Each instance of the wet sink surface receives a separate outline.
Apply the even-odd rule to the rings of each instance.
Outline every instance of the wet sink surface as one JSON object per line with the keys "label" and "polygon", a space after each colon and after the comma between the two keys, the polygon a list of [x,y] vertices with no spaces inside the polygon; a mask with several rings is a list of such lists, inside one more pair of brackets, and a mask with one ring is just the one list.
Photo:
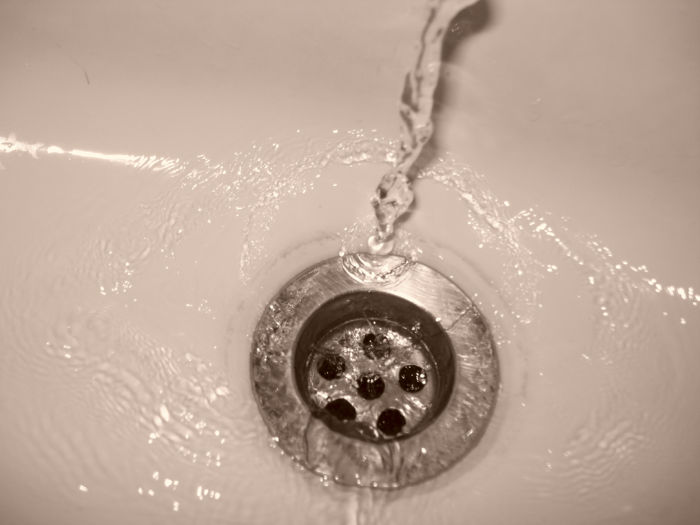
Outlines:
{"label": "wet sink surface", "polygon": [[492,326],[502,368],[499,403],[481,444],[463,461],[433,481],[403,491],[383,492],[343,488],[295,468],[270,440],[253,399],[249,377],[250,338],[263,307],[282,285],[299,271],[341,251],[363,250],[370,217],[369,197],[390,156],[397,129],[396,98],[424,11],[421,3],[313,2],[227,3],[94,2],[78,8],[71,2],[4,2],[0,13],[0,67],[0,412],[0,470],[0,514],[7,523],[193,523],[403,523],[410,516],[445,522],[521,523],[691,523],[700,519],[694,496],[700,483],[696,370],[699,339],[697,213],[700,63],[695,32],[700,10],[690,2],[559,3],[491,1],[487,25],[452,49],[440,101],[436,157],[417,183],[417,206],[397,250],[442,271],[473,297]]}

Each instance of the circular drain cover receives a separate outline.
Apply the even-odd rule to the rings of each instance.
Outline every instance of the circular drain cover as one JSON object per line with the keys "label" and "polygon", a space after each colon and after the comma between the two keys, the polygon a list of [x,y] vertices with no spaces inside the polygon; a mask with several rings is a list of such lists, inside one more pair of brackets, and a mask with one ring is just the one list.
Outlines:
{"label": "circular drain cover", "polygon": [[251,358],[252,382],[256,399],[265,423],[281,448],[304,467],[343,484],[387,488],[397,488],[433,477],[456,462],[475,446],[485,429],[495,404],[499,379],[497,357],[486,321],[471,300],[449,279],[429,267],[397,256],[357,254],[331,259],[307,269],[284,286],[266,308],[255,330]]}

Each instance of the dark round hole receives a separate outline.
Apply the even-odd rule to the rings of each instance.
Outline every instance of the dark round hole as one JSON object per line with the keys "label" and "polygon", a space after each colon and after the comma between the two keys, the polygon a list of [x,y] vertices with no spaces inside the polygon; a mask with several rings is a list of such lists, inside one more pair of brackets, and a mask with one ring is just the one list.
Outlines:
{"label": "dark round hole", "polygon": [[325,406],[325,410],[331,415],[341,421],[345,421],[354,420],[356,417],[356,411],[352,404],[345,399],[340,398],[330,402]]}
{"label": "dark round hole", "polygon": [[412,393],[420,391],[427,383],[427,375],[424,369],[416,365],[406,365],[401,368],[399,372],[399,383],[402,389],[407,392]]}
{"label": "dark round hole", "polygon": [[339,378],[344,373],[346,368],[345,361],[342,356],[335,354],[327,354],[318,361],[317,370],[322,377],[327,380],[333,380]]}
{"label": "dark round hole", "polygon": [[362,340],[363,348],[366,356],[371,359],[382,359],[388,357],[390,350],[390,344],[388,339],[385,335],[381,334],[367,333]]}
{"label": "dark round hole", "polygon": [[365,399],[370,400],[376,399],[382,395],[385,389],[384,381],[380,375],[372,373],[368,373],[360,376],[357,382],[358,393]]}
{"label": "dark round hole", "polygon": [[387,435],[393,436],[399,433],[402,429],[406,422],[405,418],[399,410],[390,408],[381,412],[377,421],[377,426],[381,432]]}

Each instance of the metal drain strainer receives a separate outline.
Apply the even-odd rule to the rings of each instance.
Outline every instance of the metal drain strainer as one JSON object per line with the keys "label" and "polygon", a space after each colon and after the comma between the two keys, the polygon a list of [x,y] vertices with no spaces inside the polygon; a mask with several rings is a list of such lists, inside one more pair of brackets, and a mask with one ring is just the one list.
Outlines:
{"label": "metal drain strainer", "polygon": [[251,365],[253,389],[264,420],[281,449],[305,467],[341,484],[386,488],[396,488],[431,478],[455,463],[477,444],[487,425],[496,400],[499,379],[497,357],[486,321],[471,300],[451,281],[433,269],[401,257],[355,254],[327,260],[306,270],[285,285],[266,308],[254,332]]}

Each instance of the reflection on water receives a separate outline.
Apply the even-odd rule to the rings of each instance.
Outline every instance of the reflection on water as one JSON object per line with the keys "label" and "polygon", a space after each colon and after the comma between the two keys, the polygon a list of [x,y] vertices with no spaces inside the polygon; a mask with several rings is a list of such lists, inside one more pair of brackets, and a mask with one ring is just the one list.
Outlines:
{"label": "reflection on water", "polygon": [[[412,221],[397,233],[396,252],[440,269],[470,294],[492,324],[503,368],[502,397],[492,426],[474,456],[428,484],[391,494],[325,487],[309,474],[295,472],[270,443],[249,392],[247,333],[269,295],[298,269],[335,253],[362,250],[375,222],[370,212],[359,220],[334,221],[363,166],[380,167],[391,164],[396,145],[370,132],[355,131],[326,138],[256,145],[220,164],[204,156],[189,160],[99,153],[0,138],[5,210],[17,212],[1,229],[11,247],[1,255],[0,329],[3,400],[3,439],[24,452],[18,457],[4,457],[1,464],[53,499],[132,515],[134,520],[167,519],[256,522],[366,522],[428,515],[439,521],[460,512],[485,522],[502,520],[516,512],[534,517],[568,515],[571,523],[617,518],[636,523],[686,504],[699,466],[693,437],[698,426],[695,341],[698,335],[698,294],[690,285],[661,283],[645,265],[623,260],[598,237],[578,232],[570,223],[537,208],[516,209],[491,192],[486,178],[449,159],[440,159],[419,175],[423,200]],[[305,511],[288,516],[292,503]],[[498,504],[506,490],[510,508]],[[292,209],[299,223],[287,224]],[[34,210],[33,202],[53,203]],[[442,504],[453,495],[453,507]]]}

